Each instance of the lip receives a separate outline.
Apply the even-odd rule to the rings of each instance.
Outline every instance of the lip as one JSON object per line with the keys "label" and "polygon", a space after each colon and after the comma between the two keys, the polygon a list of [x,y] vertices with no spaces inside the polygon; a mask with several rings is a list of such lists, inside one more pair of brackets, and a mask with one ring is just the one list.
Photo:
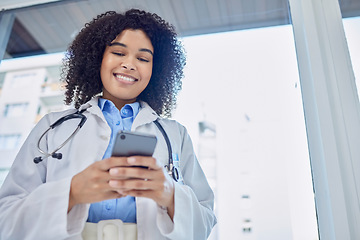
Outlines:
{"label": "lip", "polygon": [[117,81],[125,84],[133,84],[138,81],[138,79],[130,75],[125,74],[121,73],[114,73],[113,75]]}

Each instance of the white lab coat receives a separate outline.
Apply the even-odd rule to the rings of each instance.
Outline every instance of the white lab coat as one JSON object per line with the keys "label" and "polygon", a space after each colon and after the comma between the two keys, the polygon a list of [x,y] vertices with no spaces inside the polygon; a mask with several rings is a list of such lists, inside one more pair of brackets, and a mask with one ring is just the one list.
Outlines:
{"label": "white lab coat", "polygon": [[[79,109],[88,108],[84,113],[87,117],[87,120],[82,128],[68,144],[58,151],[64,155],[60,161],[51,157],[36,165],[33,161],[34,157],[40,156],[37,147],[38,140],[44,131],[59,118],[75,111],[73,110],[48,114],[39,122],[30,134],[20,150],[8,175],[0,191],[0,240],[22,240],[31,239],[43,240],[81,239],[81,233],[88,216],[89,203],[76,205],[67,214],[70,185],[72,177],[96,161],[101,160],[109,143],[111,131],[98,105],[98,99],[94,98]],[[199,240],[207,238],[216,222],[213,210],[214,195],[195,156],[190,138],[185,128],[175,121],[161,118],[160,122],[169,136],[173,152],[178,155],[183,183],[175,183],[175,214],[172,222],[167,213],[158,206],[153,200],[145,198],[136,198],[138,235],[138,239],[154,240],[169,239]],[[164,165],[168,163],[168,153],[165,141],[160,132],[152,121],[159,117],[147,104],[142,102],[142,107],[132,126],[132,130],[155,134],[159,140],[153,156]],[[76,127],[80,120],[68,120],[48,133],[41,145],[42,149],[50,152],[60,145],[71,133]]]}

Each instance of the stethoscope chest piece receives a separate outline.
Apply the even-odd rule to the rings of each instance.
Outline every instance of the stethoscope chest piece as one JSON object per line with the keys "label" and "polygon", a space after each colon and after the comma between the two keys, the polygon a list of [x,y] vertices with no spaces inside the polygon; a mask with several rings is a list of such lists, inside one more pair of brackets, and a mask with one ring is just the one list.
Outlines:
{"label": "stethoscope chest piece", "polygon": [[[179,181],[180,177],[179,171],[177,167],[176,167],[171,163],[168,165],[163,166],[166,168],[167,172],[171,178],[172,177],[177,183]],[[174,160],[170,159],[169,162],[173,161]]]}
{"label": "stethoscope chest piece", "polygon": [[173,167],[171,171],[171,174],[173,178],[176,182],[178,182],[180,177],[179,176],[178,168],[177,167]]}

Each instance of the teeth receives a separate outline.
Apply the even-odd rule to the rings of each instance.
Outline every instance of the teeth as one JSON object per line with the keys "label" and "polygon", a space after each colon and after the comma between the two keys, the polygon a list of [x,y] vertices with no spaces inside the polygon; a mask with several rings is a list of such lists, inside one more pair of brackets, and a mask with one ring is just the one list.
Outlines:
{"label": "teeth", "polygon": [[135,80],[134,78],[128,77],[121,75],[116,74],[115,77],[122,80],[132,82],[136,81]]}

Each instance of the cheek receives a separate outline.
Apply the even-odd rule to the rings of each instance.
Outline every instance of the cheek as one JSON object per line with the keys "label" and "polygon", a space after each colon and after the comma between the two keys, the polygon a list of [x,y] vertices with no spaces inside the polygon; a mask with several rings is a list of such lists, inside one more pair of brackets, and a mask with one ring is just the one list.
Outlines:
{"label": "cheek", "polygon": [[101,81],[104,86],[105,83],[104,81],[105,77],[105,72],[102,66],[100,69],[100,75]]}
{"label": "cheek", "polygon": [[100,70],[103,71],[103,69],[107,69],[108,67],[107,66],[109,65],[109,61],[104,55],[103,61],[102,59]]}
{"label": "cheek", "polygon": [[153,66],[151,64],[151,67],[148,67],[146,70],[146,77],[149,81],[152,75]]}
{"label": "cheek", "polygon": [[109,63],[108,59],[106,58],[105,57],[102,61],[100,68],[100,76],[103,81],[103,77],[104,78],[110,74]]}
{"label": "cheek", "polygon": [[149,72],[148,71],[148,76],[147,77],[149,81],[152,75],[152,70],[151,68]]}

